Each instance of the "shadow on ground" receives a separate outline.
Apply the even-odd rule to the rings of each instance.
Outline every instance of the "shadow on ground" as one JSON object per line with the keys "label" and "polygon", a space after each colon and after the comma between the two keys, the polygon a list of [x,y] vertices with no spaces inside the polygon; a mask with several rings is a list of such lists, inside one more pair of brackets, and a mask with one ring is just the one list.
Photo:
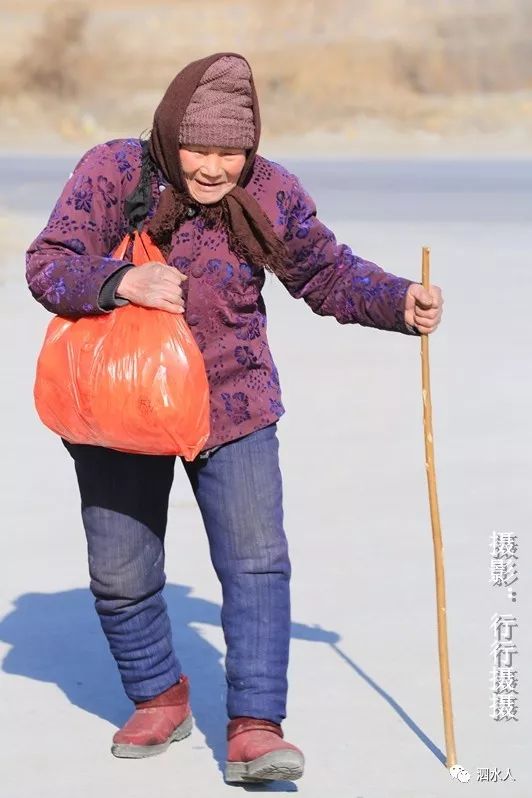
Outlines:
{"label": "shadow on ground", "polygon": [[[117,670],[102,633],[89,589],[76,589],[57,593],[29,593],[17,598],[13,609],[0,623],[0,639],[11,646],[1,665],[4,672],[56,684],[74,705],[119,727],[131,713],[131,705],[123,692]],[[226,689],[223,654],[204,638],[198,625],[206,624],[220,626],[220,605],[192,595],[190,587],[167,583],[165,593],[173,628],[174,643],[181,660],[184,672],[192,675],[191,702],[195,721],[221,770],[225,761]],[[385,699],[414,733],[442,762],[444,755],[397,703],[355,663],[338,649],[339,634],[316,627],[293,623],[291,638],[330,644],[348,665]],[[271,785],[269,789],[275,791],[281,787]],[[250,785],[248,791],[259,789]]]}

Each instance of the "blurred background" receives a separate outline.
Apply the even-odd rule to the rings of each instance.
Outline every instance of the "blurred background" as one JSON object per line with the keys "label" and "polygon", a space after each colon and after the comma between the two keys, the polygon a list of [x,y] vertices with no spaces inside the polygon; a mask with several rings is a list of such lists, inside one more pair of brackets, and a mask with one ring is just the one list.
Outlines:
{"label": "blurred background", "polygon": [[156,0],[149,4],[142,0],[2,0],[3,45],[0,54],[0,147],[44,151],[69,145],[73,149],[115,136],[133,136],[150,127],[153,112],[170,79],[189,61],[220,50],[239,51],[249,59],[256,75],[264,122],[263,146],[299,153],[336,151],[377,153],[521,153],[529,151],[532,131],[532,0],[328,0],[325,4],[319,0]]}

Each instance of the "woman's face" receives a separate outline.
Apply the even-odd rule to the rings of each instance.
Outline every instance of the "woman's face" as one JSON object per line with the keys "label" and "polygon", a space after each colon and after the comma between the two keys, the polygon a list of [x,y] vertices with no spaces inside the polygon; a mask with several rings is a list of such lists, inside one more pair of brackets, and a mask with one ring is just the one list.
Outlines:
{"label": "woman's face", "polygon": [[198,202],[204,204],[211,204],[219,201],[236,186],[246,160],[246,150],[226,147],[207,147],[192,145],[180,146],[179,154],[183,172],[190,195]]}

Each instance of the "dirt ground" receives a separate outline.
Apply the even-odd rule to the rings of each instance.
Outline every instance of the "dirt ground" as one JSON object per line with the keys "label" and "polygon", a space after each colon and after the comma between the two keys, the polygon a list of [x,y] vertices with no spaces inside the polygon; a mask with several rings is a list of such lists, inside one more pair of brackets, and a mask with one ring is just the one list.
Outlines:
{"label": "dirt ground", "polygon": [[532,148],[532,0],[331,0],[325,5],[315,0],[202,0],[157,0],[149,5],[140,0],[60,0],[51,4],[43,0],[4,0],[2,7],[3,47],[0,56],[0,147],[40,151],[77,149],[108,137],[137,134],[150,127],[154,109],[171,78],[188,61],[215,51],[241,51],[252,63],[261,99],[264,142],[285,152],[363,152],[388,153],[445,152],[523,154]]}

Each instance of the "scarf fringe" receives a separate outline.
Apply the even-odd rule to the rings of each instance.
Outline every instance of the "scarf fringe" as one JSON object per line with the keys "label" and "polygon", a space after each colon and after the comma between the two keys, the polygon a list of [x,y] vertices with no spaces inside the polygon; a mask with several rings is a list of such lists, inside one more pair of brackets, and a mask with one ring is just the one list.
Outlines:
{"label": "scarf fringe", "polygon": [[[253,247],[248,244],[250,237],[239,236],[233,229],[233,216],[240,213],[239,203],[233,199],[235,207],[232,215],[230,207],[230,201],[226,195],[220,202],[213,205],[201,205],[200,214],[207,230],[225,230],[229,248],[241,262],[246,262],[273,273],[282,278],[287,272],[286,266],[288,257],[285,246],[275,234],[268,219],[267,221],[272,233],[267,237],[258,227],[254,231]],[[189,208],[198,206],[190,198],[179,193],[169,185],[161,196],[158,207],[147,228],[153,240],[162,250],[165,255],[169,255],[173,235],[189,217]]]}
{"label": "scarf fringe", "polygon": [[[214,230],[225,229],[229,248],[240,260],[273,273],[282,279],[287,276],[288,254],[284,244],[275,233],[270,221],[253,197],[241,187],[237,187],[219,202],[212,205],[199,205],[201,216],[207,229]],[[152,219],[147,222],[147,229],[154,242],[168,258],[173,235],[189,217],[190,207],[198,208],[198,204],[188,195],[178,191],[169,184],[162,193]],[[126,199],[125,210],[130,229],[140,229],[149,213],[157,180],[157,168],[148,151],[148,142],[142,141],[142,164],[141,175],[136,188]]]}

